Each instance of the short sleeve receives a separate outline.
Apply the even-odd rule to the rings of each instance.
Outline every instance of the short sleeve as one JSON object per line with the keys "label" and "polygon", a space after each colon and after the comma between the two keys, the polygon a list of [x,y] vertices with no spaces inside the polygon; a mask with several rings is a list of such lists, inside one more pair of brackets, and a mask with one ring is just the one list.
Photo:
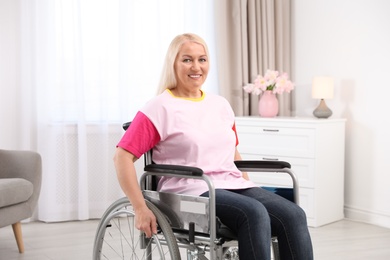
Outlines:
{"label": "short sleeve", "polygon": [[141,112],[138,112],[123,136],[117,145],[117,147],[121,147],[131,153],[138,158],[155,146],[160,140],[160,136],[157,131],[153,123],[149,119],[148,117]]}
{"label": "short sleeve", "polygon": [[232,129],[234,131],[236,139],[236,145],[237,147],[239,143],[238,136],[236,128],[236,124],[234,122]]}

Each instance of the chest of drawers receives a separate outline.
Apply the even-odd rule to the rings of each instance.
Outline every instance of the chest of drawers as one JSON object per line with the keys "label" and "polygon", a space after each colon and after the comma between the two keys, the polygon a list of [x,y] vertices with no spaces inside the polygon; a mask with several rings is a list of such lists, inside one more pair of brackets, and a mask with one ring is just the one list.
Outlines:
{"label": "chest of drawers", "polygon": [[[345,119],[324,119],[288,117],[284,118],[236,117],[236,124],[239,141],[238,149],[244,159],[253,160],[281,160],[289,162],[299,181],[300,205],[306,212],[309,226],[316,227],[342,219],[344,215],[344,161],[345,139]],[[291,185],[289,177],[280,174],[268,173],[261,174],[249,173],[251,179],[256,183],[263,186],[278,186],[287,187]]]}

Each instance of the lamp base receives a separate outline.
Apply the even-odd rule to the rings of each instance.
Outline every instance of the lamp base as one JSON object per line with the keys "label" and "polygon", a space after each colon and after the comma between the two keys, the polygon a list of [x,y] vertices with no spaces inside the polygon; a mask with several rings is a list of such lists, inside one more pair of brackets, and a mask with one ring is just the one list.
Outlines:
{"label": "lamp base", "polygon": [[326,106],[324,99],[321,99],[320,103],[317,108],[313,111],[313,115],[318,118],[327,118],[331,116],[332,115],[332,111]]}

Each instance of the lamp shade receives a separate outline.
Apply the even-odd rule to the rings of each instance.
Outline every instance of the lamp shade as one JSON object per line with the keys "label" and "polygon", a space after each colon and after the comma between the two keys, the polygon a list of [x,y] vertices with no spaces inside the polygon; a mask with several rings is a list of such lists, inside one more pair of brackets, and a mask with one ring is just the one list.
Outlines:
{"label": "lamp shade", "polygon": [[313,78],[312,87],[312,98],[321,99],[329,99],[333,98],[334,88],[334,82],[333,78],[329,77],[315,77]]}

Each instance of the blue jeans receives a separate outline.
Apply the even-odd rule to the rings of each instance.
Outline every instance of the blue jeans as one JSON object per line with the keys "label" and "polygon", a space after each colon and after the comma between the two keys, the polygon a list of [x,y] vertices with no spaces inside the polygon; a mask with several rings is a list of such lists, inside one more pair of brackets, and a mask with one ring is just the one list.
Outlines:
{"label": "blue jeans", "polygon": [[[248,189],[236,190],[228,190],[216,189],[216,215],[224,224],[237,234],[239,249],[239,258],[245,260],[250,260],[271,259],[271,250],[270,246],[271,234],[278,237],[280,256],[282,260],[291,259],[305,260],[313,259],[313,252],[311,240],[307,225],[305,212],[298,205],[272,192],[257,187]],[[208,197],[208,191],[200,196]]]}

